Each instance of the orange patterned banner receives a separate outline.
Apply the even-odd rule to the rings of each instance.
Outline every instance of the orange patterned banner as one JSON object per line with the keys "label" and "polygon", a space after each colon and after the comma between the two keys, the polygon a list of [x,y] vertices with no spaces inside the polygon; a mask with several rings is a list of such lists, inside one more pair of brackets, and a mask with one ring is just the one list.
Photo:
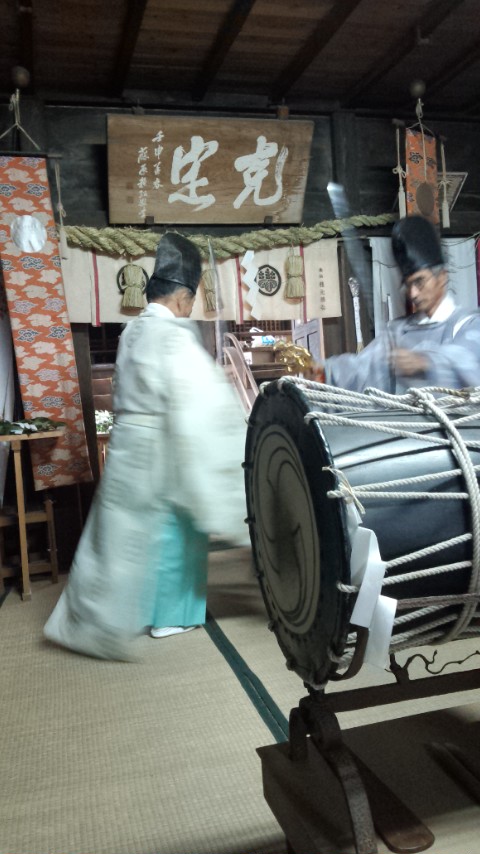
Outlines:
{"label": "orange patterned banner", "polygon": [[25,418],[46,417],[66,423],[66,432],[53,446],[31,448],[35,486],[37,490],[71,484],[92,479],[88,454],[72,336],[66,306],[56,228],[53,216],[45,159],[40,157],[0,156],[0,255]]}
{"label": "orange patterned banner", "polygon": [[421,214],[435,224],[439,224],[436,142],[435,138],[428,134],[408,128],[406,132],[406,206],[408,215]]}

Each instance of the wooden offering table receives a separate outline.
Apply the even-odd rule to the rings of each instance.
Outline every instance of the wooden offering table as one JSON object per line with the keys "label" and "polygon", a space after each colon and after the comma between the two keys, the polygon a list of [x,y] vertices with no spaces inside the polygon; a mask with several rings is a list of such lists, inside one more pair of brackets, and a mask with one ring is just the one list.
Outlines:
{"label": "wooden offering table", "polygon": [[[9,443],[13,452],[16,496],[16,508],[0,508],[0,528],[18,525],[20,548],[21,578],[21,591],[22,599],[27,600],[31,599],[30,572],[42,572],[51,571],[53,583],[58,581],[58,570],[52,500],[48,498],[43,500],[43,507],[31,509],[26,508],[21,455],[23,442],[54,440],[63,434],[63,429],[17,434],[0,434],[0,441]],[[29,562],[27,535],[27,524],[42,522],[47,524],[50,557],[48,561],[43,561],[33,564]],[[6,567],[0,566],[0,583],[3,587],[3,578],[13,575],[13,571]]]}

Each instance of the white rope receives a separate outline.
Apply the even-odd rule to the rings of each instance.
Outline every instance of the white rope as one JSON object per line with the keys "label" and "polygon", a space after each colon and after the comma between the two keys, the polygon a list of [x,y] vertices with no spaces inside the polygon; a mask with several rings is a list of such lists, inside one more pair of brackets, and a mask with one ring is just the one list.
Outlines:
{"label": "white rope", "polygon": [[[474,468],[468,450],[467,446],[455,425],[437,405],[419,389],[417,393],[422,403],[439,421],[450,435],[452,440],[452,449],[462,469],[470,499],[472,526],[472,569],[468,593],[480,593],[480,491]],[[468,602],[464,606],[455,625],[445,638],[445,642],[455,639],[468,623],[475,613],[476,603]]]}
{"label": "white rope", "polygon": [[[387,571],[408,562],[419,559],[443,550],[471,540],[472,536],[470,533],[466,533],[451,539],[437,543],[423,549],[418,550],[407,555],[397,557],[387,563]],[[431,570],[420,570],[425,572]]]}
{"label": "white rope", "polygon": [[392,638],[390,652],[395,654],[401,651],[410,649],[415,646],[422,646],[441,642],[443,635],[443,631],[435,631],[426,634],[418,638],[413,637],[409,639],[408,638],[400,642],[396,642],[396,638]]}
{"label": "white rope", "polygon": [[[424,624],[420,627],[414,627],[400,635],[393,635],[390,642],[390,652],[394,653],[417,646],[422,646],[434,643],[440,643],[445,642],[445,629],[438,631],[438,628],[448,626],[455,618],[454,614],[448,617]],[[337,663],[339,667],[348,667],[354,652],[354,648],[356,644],[356,633],[352,633],[348,637],[343,655],[331,659]],[[461,633],[456,636],[457,639],[462,639],[478,635],[480,627],[467,626]],[[419,612],[414,612],[413,616],[418,618]],[[397,620],[395,620],[395,627],[397,624]]]}
{"label": "white rope", "polygon": [[423,157],[424,175],[425,182],[427,182],[427,159],[426,154],[425,135],[423,126],[422,122],[423,112],[422,108],[423,104],[420,98],[417,100],[416,112],[421,133]]}
{"label": "white rope", "polygon": [[[461,469],[456,469],[446,472],[433,472],[428,474],[415,476],[410,478],[400,479],[377,483],[363,484],[361,488],[363,492],[374,491],[378,488],[384,489],[404,484],[406,485],[410,485],[437,480],[444,480],[452,477],[456,477],[462,473]],[[475,471],[480,471],[480,465],[474,466]]]}
{"label": "white rope", "polygon": [[358,593],[359,589],[359,587],[354,585],[348,585],[341,582],[337,582],[337,588],[340,592],[348,594]]}
{"label": "white rope", "polygon": [[[479,597],[475,594],[464,593],[464,594],[447,595],[428,597],[421,599],[410,599],[400,600],[398,605],[404,612],[397,615],[394,621],[394,629],[409,622],[415,621],[425,616],[430,615],[437,614],[441,611],[447,609],[451,612],[448,619],[452,621],[457,618],[452,611],[452,606],[472,601],[478,606]],[[425,631],[425,624],[421,627]]]}
{"label": "white rope", "polygon": [[[418,412],[418,402],[415,397],[413,389],[401,395],[396,395],[371,387],[367,388],[364,392],[358,392],[336,387],[289,375],[281,378],[278,382],[281,389],[285,383],[291,383],[297,386],[305,393],[312,402],[316,400],[325,404],[334,401],[339,401],[344,409],[349,409],[351,402],[357,403],[363,411],[378,408],[404,409],[413,412]],[[436,401],[444,408],[452,407],[457,409],[462,402],[468,405],[475,403],[480,403],[480,387],[468,389],[455,390],[444,387],[428,387],[425,391],[440,399]]]}
{"label": "white rope", "polygon": [[[358,490],[353,488],[350,484],[345,474],[340,470],[332,466],[327,466],[322,469],[328,471],[336,475],[337,479],[340,480],[340,487],[337,491],[339,495],[334,497],[341,497],[345,499],[347,503],[349,502],[353,502],[361,515],[365,515],[365,509],[358,498]],[[327,496],[329,497],[334,493],[332,492],[327,492]]]}
{"label": "white rope", "polygon": [[413,620],[421,618],[430,614],[433,610],[438,611],[451,606],[450,604],[442,604],[444,605],[431,606],[414,610],[408,613],[400,615],[399,617],[395,618],[395,627],[402,625]]}
{"label": "white rope", "polygon": [[[450,447],[452,443],[448,438],[444,438],[437,436],[432,436],[422,432],[422,430],[435,430],[439,428],[429,422],[418,422],[419,431],[415,431],[404,429],[409,424],[406,422],[395,422],[397,426],[391,427],[388,422],[378,422],[358,420],[338,415],[314,411],[307,414],[304,418],[305,423],[309,423],[313,420],[319,420],[324,424],[328,426],[353,426],[370,429],[376,432],[386,433],[397,437],[411,439],[409,438],[417,439],[437,445]],[[478,447],[480,442],[476,441],[474,443],[470,442],[464,443],[466,447]]]}
{"label": "white rope", "polygon": [[14,112],[14,124],[12,125],[0,135],[0,140],[13,130],[18,129],[32,144],[37,150],[41,150],[39,146],[21,125],[20,112],[20,90],[18,89],[10,96],[9,110]]}
{"label": "white rope", "polygon": [[406,202],[405,191],[403,182],[406,177],[406,172],[403,168],[401,161],[400,150],[400,129],[398,126],[396,130],[397,164],[393,169],[393,173],[398,175],[399,185],[398,191],[399,213],[400,219],[406,215]]}
{"label": "white rope", "polygon": [[[435,575],[471,568],[471,561],[461,561],[453,563],[441,565],[424,569],[415,570],[411,572],[400,575],[390,576],[385,577],[383,585],[387,587],[407,581],[413,581],[431,577]],[[405,556],[410,559],[410,556]]]}
{"label": "white rope", "polygon": [[[361,487],[352,488],[347,480],[347,485],[341,484],[338,489],[326,492],[328,497],[339,498],[349,498],[359,503],[359,498],[375,499],[382,498],[394,500],[423,500],[427,499],[438,500],[464,500],[469,499],[469,493],[463,493],[417,492],[396,492],[365,490]],[[336,471],[333,468],[325,467],[329,470]]]}
{"label": "white rope", "polygon": [[[431,621],[423,626],[422,627],[422,632],[427,635],[432,631],[441,627],[449,626],[455,619],[455,614],[450,614]],[[399,646],[406,642],[411,641],[411,632],[404,632],[397,634],[392,635],[392,646]],[[444,636],[441,636],[441,642],[444,642]]]}
{"label": "white rope", "polygon": [[59,216],[59,222],[60,228],[63,228],[63,218],[66,217],[66,212],[63,206],[61,194],[60,166],[58,160],[55,160],[54,167],[56,184],[57,194],[57,209]]}
{"label": "white rope", "polygon": [[448,200],[448,188],[450,184],[447,178],[444,142],[440,139],[440,147],[442,167],[442,177],[439,183],[439,190],[441,194],[442,223],[444,228],[450,228],[450,220]]}

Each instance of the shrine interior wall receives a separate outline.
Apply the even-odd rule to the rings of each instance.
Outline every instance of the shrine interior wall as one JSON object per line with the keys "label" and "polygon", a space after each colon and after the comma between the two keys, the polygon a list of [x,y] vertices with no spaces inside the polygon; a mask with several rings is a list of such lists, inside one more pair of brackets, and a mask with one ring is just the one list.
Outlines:
{"label": "shrine interior wall", "polygon": [[[291,116],[291,120],[307,118],[315,123],[305,198],[303,221],[307,226],[334,217],[326,188],[331,179],[345,184],[353,212],[373,215],[395,211],[398,182],[392,171],[396,163],[395,131],[390,117],[368,117],[345,111],[326,116]],[[105,109],[84,107],[43,106],[32,99],[24,98],[22,104],[22,124],[43,150],[60,154],[62,203],[67,213],[66,225],[108,226],[108,165],[106,115],[114,113],[132,114],[132,110]],[[480,230],[480,123],[461,121],[428,122],[429,129],[445,138],[447,170],[469,173],[452,214],[450,233],[466,235]],[[14,139],[12,133],[0,140],[0,151],[33,150],[26,138]],[[11,115],[7,105],[0,105],[0,127],[9,127]],[[208,233],[238,233],[238,226],[216,226],[212,223]],[[49,161],[52,193],[55,203],[56,192],[53,161]],[[185,231],[201,230],[186,226]],[[224,113],[216,116],[228,118]]]}

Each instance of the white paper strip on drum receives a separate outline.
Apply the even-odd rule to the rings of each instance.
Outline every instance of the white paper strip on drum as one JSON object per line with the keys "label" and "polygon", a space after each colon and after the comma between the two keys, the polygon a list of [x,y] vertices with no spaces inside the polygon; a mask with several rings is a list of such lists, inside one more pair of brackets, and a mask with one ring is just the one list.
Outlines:
{"label": "white paper strip on drum", "polygon": [[396,599],[382,595],[378,598],[369,632],[369,636],[365,653],[364,662],[376,667],[385,668],[388,663],[389,651],[397,603]]}
{"label": "white paper strip on drum", "polygon": [[351,576],[352,584],[361,585],[351,617],[351,624],[359,626],[370,627],[381,590],[384,577],[386,564],[381,558],[377,538],[373,531],[360,526],[355,533],[352,545],[351,568]]}

